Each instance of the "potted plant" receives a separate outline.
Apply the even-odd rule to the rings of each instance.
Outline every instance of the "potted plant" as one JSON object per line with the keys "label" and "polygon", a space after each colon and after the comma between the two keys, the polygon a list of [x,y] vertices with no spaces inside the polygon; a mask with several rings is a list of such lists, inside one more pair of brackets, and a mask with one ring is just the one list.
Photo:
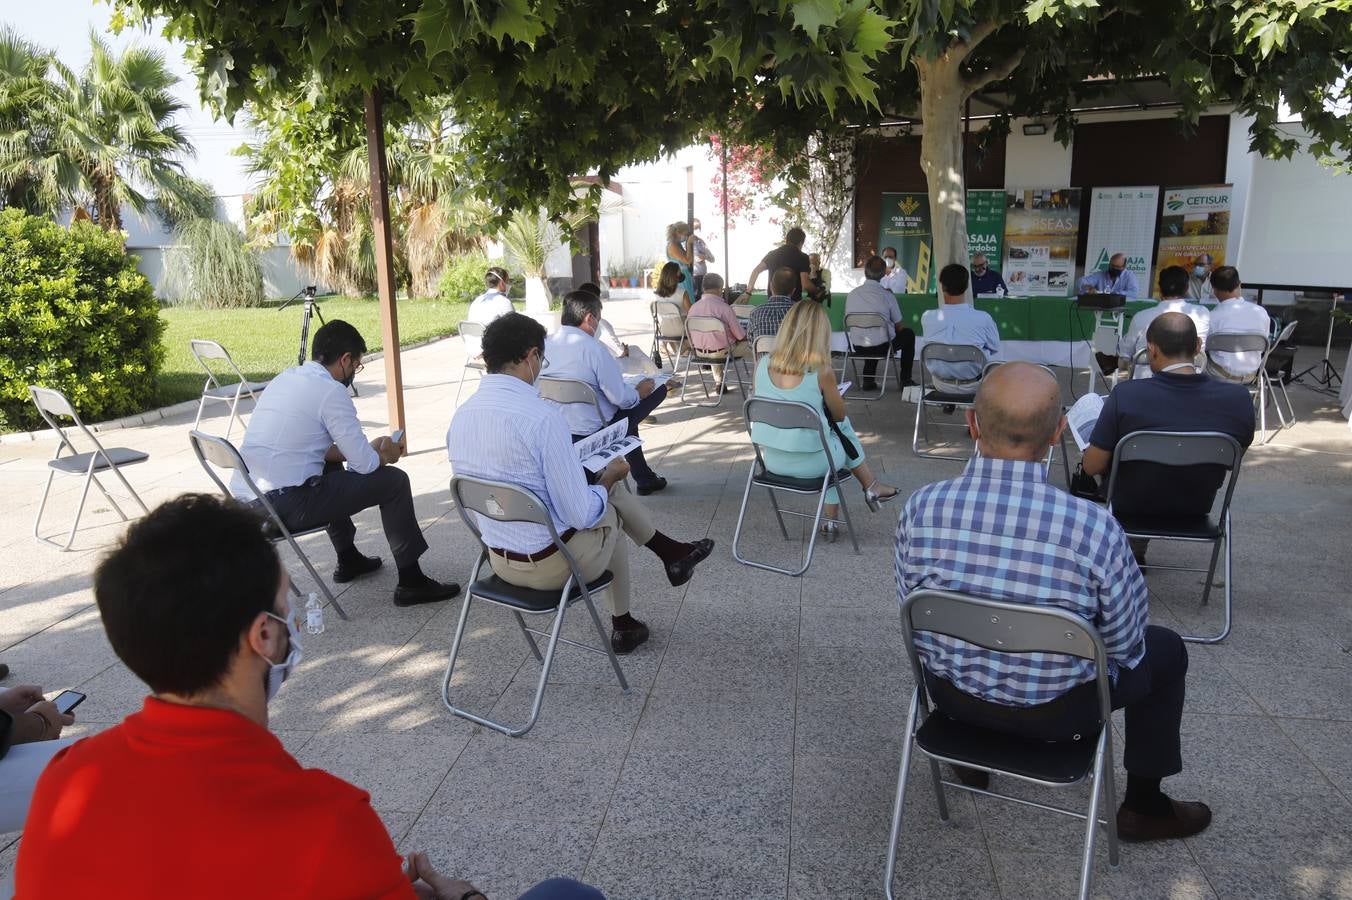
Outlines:
{"label": "potted plant", "polygon": [[620,286],[621,280],[622,263],[612,258],[607,265],[607,276],[610,288],[616,288]]}

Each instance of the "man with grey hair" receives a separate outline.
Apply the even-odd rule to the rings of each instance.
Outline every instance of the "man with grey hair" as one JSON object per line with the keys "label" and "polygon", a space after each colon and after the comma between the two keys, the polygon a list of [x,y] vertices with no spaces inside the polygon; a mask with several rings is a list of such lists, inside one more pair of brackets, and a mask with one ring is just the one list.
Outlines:
{"label": "man with grey hair", "polygon": [[[701,317],[716,318],[724,325],[723,332],[703,332],[690,330],[689,335],[692,346],[703,353],[716,353],[727,350],[729,358],[753,358],[753,351],[747,340],[747,333],[723,295],[724,281],[720,273],[706,273],[704,284],[704,295],[690,307],[687,316],[687,324],[691,318]],[[724,371],[722,365],[713,367],[720,392],[724,383]]]}
{"label": "man with grey hair", "polygon": [[[1127,787],[1117,818],[1119,836],[1128,841],[1182,838],[1206,829],[1212,814],[1205,804],[1173,801],[1160,790],[1161,780],[1182,770],[1180,732],[1188,654],[1178,634],[1148,623],[1148,592],[1121,527],[1104,508],[1050,486],[1042,460],[1064,430],[1059,383],[1046,369],[1029,363],[1008,363],[993,370],[984,380],[966,417],[979,451],[959,477],[925,486],[911,496],[898,519],[895,570],[899,600],[920,589],[942,588],[1002,601],[1060,608],[1095,625],[1108,653],[1113,708],[1125,708]],[[1017,655],[990,650],[928,632],[915,638],[929,693],[940,713],[976,726],[1048,741],[1071,740],[1100,726],[1093,662],[1057,654]],[[990,773],[960,768],[958,777],[971,786],[986,787]]]}

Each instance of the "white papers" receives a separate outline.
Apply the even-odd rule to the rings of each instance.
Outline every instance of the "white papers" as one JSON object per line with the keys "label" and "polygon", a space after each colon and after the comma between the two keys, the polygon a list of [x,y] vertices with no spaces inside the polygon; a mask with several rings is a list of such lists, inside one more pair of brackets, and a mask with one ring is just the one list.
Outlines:
{"label": "white papers", "polygon": [[612,460],[624,455],[641,446],[641,439],[626,435],[628,422],[621,420],[575,443],[575,448],[582,464],[589,472],[598,473]]}
{"label": "white papers", "polygon": [[660,373],[650,374],[637,373],[623,375],[624,382],[631,387],[635,387],[646,379],[651,379],[654,383],[654,389],[663,385],[673,377],[671,373]]}
{"label": "white papers", "polygon": [[852,387],[853,382],[848,380],[843,382],[842,382],[837,385],[839,394],[842,396]]}
{"label": "white papers", "polygon": [[1104,405],[1104,399],[1102,395],[1090,392],[1080,397],[1067,411],[1066,416],[1071,435],[1082,453],[1089,445],[1090,437]]}

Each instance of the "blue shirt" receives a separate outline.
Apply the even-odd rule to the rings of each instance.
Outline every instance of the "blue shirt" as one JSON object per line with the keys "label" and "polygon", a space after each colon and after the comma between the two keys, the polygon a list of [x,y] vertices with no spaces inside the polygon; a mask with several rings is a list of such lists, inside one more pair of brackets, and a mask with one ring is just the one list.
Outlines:
{"label": "blue shirt", "polygon": [[974,272],[971,273],[971,287],[974,295],[983,295],[996,294],[1000,291],[1008,293],[1007,287],[999,271],[988,267],[983,274],[978,275]]}
{"label": "blue shirt", "polygon": [[[938,308],[925,311],[921,319],[924,342],[974,346],[980,348],[988,361],[1000,351],[1000,338],[997,325],[988,313],[965,303],[941,303]],[[954,363],[937,360],[927,364],[932,375],[944,380],[959,382],[970,382],[981,378],[982,366],[973,362]]]}
{"label": "blue shirt", "polygon": [[[902,511],[897,528],[895,570],[899,600],[919,589],[951,590],[995,600],[1061,608],[1080,616],[1098,629],[1109,657],[1110,677],[1115,678],[1119,667],[1134,668],[1145,656],[1144,635],[1148,619],[1148,590],[1121,528],[1105,509],[1048,485],[1041,463],[978,457],[969,461],[961,477],[928,485],[913,493]],[[935,634],[917,633],[916,644],[925,668],[970,694],[991,702],[1015,706],[1045,703],[1095,676],[1093,662],[1061,654],[1004,654]]]}
{"label": "blue shirt", "polygon": [[1086,275],[1080,281],[1080,289],[1082,293],[1088,288],[1092,287],[1100,293],[1112,293],[1121,294],[1130,299],[1139,298],[1140,294],[1136,278],[1133,272],[1125,268],[1115,280],[1106,270],[1094,272]]}
{"label": "blue shirt", "polygon": [[[559,534],[570,528],[581,530],[595,526],[606,510],[608,495],[601,485],[589,485],[572,440],[568,424],[556,407],[542,399],[535,387],[511,375],[486,374],[478,390],[455,413],[447,433],[448,454],[454,473],[512,484],[533,492],[549,511]],[[551,543],[547,527],[531,523],[503,523],[485,518],[476,519],[489,546],[521,553],[536,553]]]}
{"label": "blue shirt", "polygon": [[595,390],[604,421],[599,420],[594,406],[580,403],[558,405],[574,435],[589,435],[607,425],[614,417],[618,409],[627,409],[637,405],[640,399],[635,388],[625,383],[622,370],[614,355],[595,337],[575,326],[561,326],[555,333],[547,337],[544,354],[548,364],[541,377],[569,379],[586,383]]}
{"label": "blue shirt", "polygon": [[[1189,432],[1214,431],[1231,435],[1246,449],[1252,442],[1254,430],[1253,402],[1246,387],[1186,371],[1154,373],[1153,377],[1120,382],[1108,396],[1090,437],[1091,445],[1111,453],[1123,436],[1142,429]],[[1173,467],[1138,461],[1121,468],[1114,511],[1129,515],[1197,515],[1209,512],[1226,472],[1220,465]]]}

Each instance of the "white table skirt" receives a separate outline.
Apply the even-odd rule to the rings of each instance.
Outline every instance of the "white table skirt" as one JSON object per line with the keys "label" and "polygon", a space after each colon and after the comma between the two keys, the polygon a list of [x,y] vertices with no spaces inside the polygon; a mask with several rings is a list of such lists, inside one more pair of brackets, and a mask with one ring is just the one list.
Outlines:
{"label": "white table skirt", "polygon": [[[1001,350],[993,359],[1005,361],[1026,361],[1056,367],[1087,368],[1092,362],[1092,351],[1085,341],[1070,342],[1056,341],[1011,341],[1001,341]],[[831,349],[833,353],[844,353],[848,346],[844,331],[832,333]],[[925,342],[923,338],[917,336],[916,345],[917,360]]]}

